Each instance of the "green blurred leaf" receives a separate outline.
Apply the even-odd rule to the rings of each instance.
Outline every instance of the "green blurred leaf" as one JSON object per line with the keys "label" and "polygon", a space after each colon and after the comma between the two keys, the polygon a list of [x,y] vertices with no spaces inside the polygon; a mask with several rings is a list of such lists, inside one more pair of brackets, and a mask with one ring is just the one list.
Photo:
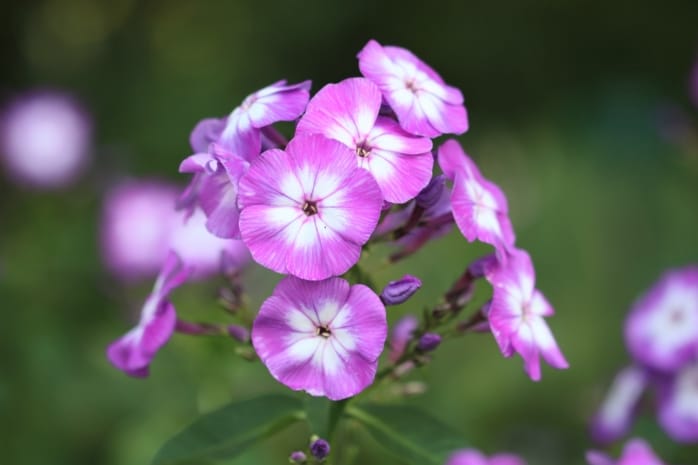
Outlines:
{"label": "green blurred leaf", "polygon": [[459,432],[423,411],[410,406],[396,405],[379,405],[370,404],[359,406],[352,406],[347,409],[347,414],[367,427],[377,441],[392,453],[406,462],[418,465],[442,465],[450,452],[465,446],[465,441]]}
{"label": "green blurred leaf", "polygon": [[249,400],[233,403],[204,415],[165,443],[152,461],[152,465],[199,464],[205,461],[224,459],[233,457],[243,452],[245,448],[262,439],[269,436],[288,425],[305,417],[302,400],[278,395],[268,395]]}
{"label": "green blurred leaf", "polygon": [[331,405],[331,401],[324,397],[317,397],[308,395],[305,400],[305,408],[309,425],[310,425],[311,433],[319,435],[320,437],[327,438],[329,423],[329,414]]}

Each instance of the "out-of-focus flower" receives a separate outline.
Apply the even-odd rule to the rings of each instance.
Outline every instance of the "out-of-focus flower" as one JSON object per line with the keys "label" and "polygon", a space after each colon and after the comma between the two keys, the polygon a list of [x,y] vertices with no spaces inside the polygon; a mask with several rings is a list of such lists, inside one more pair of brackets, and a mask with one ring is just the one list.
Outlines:
{"label": "out-of-focus flower", "polygon": [[637,406],[649,382],[647,373],[639,367],[630,365],[617,374],[601,406],[592,421],[591,432],[593,439],[597,442],[603,444],[609,443],[621,438],[629,431]]}
{"label": "out-of-focus flower", "polygon": [[58,188],[68,185],[78,177],[88,163],[91,149],[92,123],[87,114],[73,98],[61,93],[53,92],[40,92],[28,94],[9,103],[0,116],[0,157],[8,172],[8,178],[13,181],[38,188]]}
{"label": "out-of-focus flower", "polygon": [[496,454],[488,458],[480,452],[474,449],[463,449],[453,453],[448,459],[445,465],[526,465],[525,461],[516,455],[505,453]]}
{"label": "out-of-focus flower", "polygon": [[378,85],[385,99],[397,116],[401,126],[410,133],[430,137],[435,137],[446,133],[461,134],[468,130],[468,120],[461,91],[444,83],[443,79],[431,68],[409,51],[403,48],[392,46],[381,46],[376,40],[370,40],[358,54],[359,68],[364,76]]}
{"label": "out-of-focus flower", "polygon": [[698,364],[692,364],[682,369],[661,389],[658,418],[661,425],[670,437],[679,442],[690,443],[698,442]]}
{"label": "out-of-focus flower", "polygon": [[176,223],[176,219],[174,207],[177,196],[176,186],[156,181],[128,181],[117,185],[108,192],[104,202],[101,229],[102,256],[107,267],[111,272],[124,279],[138,279],[155,276],[166,258],[169,248],[169,236]]}
{"label": "out-of-focus flower", "polygon": [[175,251],[186,266],[192,267],[193,278],[202,278],[221,271],[229,273],[244,266],[250,259],[249,252],[242,241],[217,238],[206,229],[206,217],[198,208],[189,215],[174,210],[177,191],[176,186],[156,181],[129,181],[118,185],[108,192],[105,200],[101,230],[102,256],[109,270],[124,280],[131,280],[154,276],[163,264],[169,250]]}
{"label": "out-of-focus flower", "polygon": [[418,319],[412,315],[406,315],[396,322],[391,329],[389,341],[390,350],[388,356],[390,361],[394,363],[403,355],[412,336],[419,324]]}
{"label": "out-of-focus flower", "polygon": [[625,337],[628,348],[632,356],[641,363],[655,370],[672,373],[676,371],[687,364],[698,359],[698,267],[691,266],[666,272],[654,286],[636,302],[626,321],[625,330]]}
{"label": "out-of-focus flower", "polygon": [[303,390],[314,396],[325,396],[332,400],[339,400],[356,395],[372,383],[387,334],[386,311],[378,296],[369,288],[361,284],[352,286],[344,279],[332,278],[322,281],[304,281],[289,275],[279,283],[271,296],[262,305],[252,328],[252,340],[255,350],[274,378],[294,390]]}
{"label": "out-of-focus flower", "polygon": [[177,319],[174,306],[169,300],[169,294],[176,288],[185,282],[189,275],[190,270],[183,266],[176,254],[170,253],[164,263],[162,270],[150,295],[144,304],[138,324],[122,337],[111,344],[107,350],[107,357],[114,366],[130,376],[139,377],[146,377],[149,373],[149,366],[157,351],[167,342],[174,331]]}
{"label": "out-of-focus flower", "polygon": [[493,296],[488,315],[491,330],[504,356],[509,358],[515,351],[523,358],[525,370],[532,380],[536,381],[541,379],[540,355],[550,365],[559,369],[567,368],[568,364],[544,319],[554,314],[553,308],[540,291],[535,288],[535,272],[530,257],[525,251],[516,249],[511,252],[505,263],[499,262],[498,266],[484,277],[493,285]]}
{"label": "out-of-focus flower", "polygon": [[440,344],[442,340],[441,334],[434,333],[424,333],[419,339],[417,346],[417,350],[424,352],[429,352],[435,350]]}
{"label": "out-of-focus flower", "polygon": [[329,84],[322,88],[309,102],[306,112],[298,123],[297,134],[321,134],[342,143],[355,152],[358,165],[370,172],[379,184],[385,200],[392,203],[403,203],[415,197],[427,184],[432,175],[433,159],[431,154],[432,142],[429,138],[415,136],[406,132],[392,119],[379,115],[382,99],[379,89],[369,80],[362,78],[350,78],[335,84]]}
{"label": "out-of-focus flower", "polygon": [[422,283],[420,279],[411,275],[406,275],[402,278],[388,283],[380,294],[381,299],[386,306],[391,305],[398,305],[404,303],[418,291],[421,287]]}
{"label": "out-of-focus flower", "polygon": [[358,261],[363,243],[367,242],[375,228],[381,211],[382,199],[379,186],[370,174],[357,166],[354,154],[343,144],[320,135],[299,135],[289,142],[285,151],[274,149],[266,151],[252,163],[248,172],[241,178],[239,187],[240,227],[242,238],[257,262],[279,273],[288,273],[304,279],[319,280],[344,273]]}
{"label": "out-of-focus flower", "polygon": [[290,454],[289,459],[289,463],[296,464],[303,464],[307,462],[307,457],[305,453],[301,451],[295,451]]}
{"label": "out-of-focus flower", "polygon": [[452,139],[445,142],[438,150],[438,161],[446,177],[453,180],[453,189],[451,197],[451,204],[455,221],[465,238],[469,241],[477,240],[494,246],[500,260],[504,259],[508,250],[513,247],[515,240],[514,232],[508,214],[508,204],[505,196],[499,187],[482,176],[474,162],[465,154],[457,140]]}
{"label": "out-of-focus flower", "polygon": [[590,451],[586,453],[587,462],[591,465],[665,465],[655,454],[649,445],[643,439],[633,439],[626,444],[620,458],[616,461],[604,453],[596,451]]}

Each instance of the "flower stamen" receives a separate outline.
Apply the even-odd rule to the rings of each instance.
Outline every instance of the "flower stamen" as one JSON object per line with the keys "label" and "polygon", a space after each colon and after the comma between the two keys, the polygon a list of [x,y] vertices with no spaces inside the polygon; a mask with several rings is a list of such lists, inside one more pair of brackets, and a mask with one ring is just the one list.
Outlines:
{"label": "flower stamen", "polygon": [[306,200],[303,205],[302,209],[306,216],[310,216],[314,215],[318,213],[318,209],[317,204],[315,201]]}
{"label": "flower stamen", "polygon": [[330,329],[326,326],[320,326],[316,328],[316,335],[322,336],[322,337],[327,339],[332,334]]}

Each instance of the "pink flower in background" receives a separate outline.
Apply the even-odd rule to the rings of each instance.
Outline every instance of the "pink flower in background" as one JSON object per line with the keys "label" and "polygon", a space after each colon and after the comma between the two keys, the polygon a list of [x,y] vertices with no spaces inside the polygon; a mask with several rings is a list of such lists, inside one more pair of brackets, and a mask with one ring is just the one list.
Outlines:
{"label": "pink flower in background", "polygon": [[649,445],[643,439],[633,439],[626,444],[620,458],[616,461],[604,453],[596,451],[589,451],[586,456],[589,465],[665,465],[655,454]]}
{"label": "pink flower in background", "polygon": [[169,248],[169,233],[175,227],[176,217],[174,208],[178,193],[176,186],[157,181],[143,181],[127,181],[115,186],[107,193],[104,201],[101,228],[101,247],[103,259],[108,269],[117,276],[129,280],[155,276],[166,258]]}
{"label": "pink flower in background", "polygon": [[382,46],[374,40],[370,40],[358,54],[359,66],[362,74],[378,86],[387,102],[396,114],[402,128],[411,133],[434,138],[445,133],[461,134],[468,130],[468,120],[462,93],[459,89],[447,85],[437,73],[408,50],[393,46]]}
{"label": "pink flower in background", "polygon": [[642,396],[648,385],[649,381],[647,373],[638,366],[629,366],[622,370],[615,378],[602,404],[592,420],[591,431],[593,439],[597,442],[603,444],[610,443],[624,436],[630,429],[637,408]]}
{"label": "pink flower in background", "polygon": [[453,453],[448,459],[445,465],[526,465],[525,461],[516,455],[505,453],[496,454],[488,458],[480,452],[474,449],[463,449]]}
{"label": "pink flower in background", "polygon": [[369,288],[361,284],[352,286],[344,279],[332,278],[322,281],[304,281],[290,276],[285,278],[278,284],[273,293],[262,305],[252,328],[252,340],[255,350],[274,378],[294,390],[303,390],[314,396],[325,396],[332,400],[339,400],[356,395],[372,383],[386,338],[387,328],[385,308],[376,294]]}
{"label": "pink flower in background", "polygon": [[225,151],[243,159],[250,161],[261,152],[261,129],[281,121],[292,121],[301,116],[308,102],[311,81],[305,81],[297,84],[287,85],[285,80],[281,80],[250,95],[227,117],[224,127],[217,141]]}
{"label": "pink flower in background", "polygon": [[667,384],[661,391],[658,416],[659,422],[668,435],[677,442],[688,443],[698,443],[698,364],[691,364],[679,371]]}
{"label": "pink flower in background", "polygon": [[431,153],[432,143],[430,139],[407,134],[393,119],[378,115],[381,105],[381,93],[374,83],[364,78],[350,78],[335,84],[329,84],[322,88],[309,102],[306,112],[299,122],[297,128],[297,134],[320,134],[343,143],[354,152],[359,166],[369,171],[379,184],[385,200],[392,203],[403,203],[415,197],[427,184],[432,177],[433,159]]}
{"label": "pink flower in background", "polygon": [[222,239],[212,235],[206,228],[206,217],[198,208],[187,215],[174,209],[177,192],[177,186],[155,181],[128,181],[116,186],[108,192],[104,203],[101,236],[102,255],[107,268],[122,279],[131,280],[155,276],[167,257],[169,250],[174,250],[185,264],[192,268],[192,278],[203,278],[222,271],[222,264],[230,271],[230,267],[241,267],[249,261],[249,251],[241,241]]}
{"label": "pink flower in background", "polygon": [[382,198],[379,186],[368,172],[358,167],[353,153],[342,144],[319,135],[299,135],[290,141],[285,151],[274,149],[265,152],[251,164],[249,171],[241,178],[239,191],[240,225],[242,238],[257,262],[279,273],[288,273],[304,279],[319,280],[344,273],[358,261],[363,244],[367,242],[376,226],[382,206]]}
{"label": "pink flower in background", "polygon": [[486,273],[485,277],[493,285],[493,294],[488,317],[491,330],[504,356],[509,358],[515,351],[523,358],[525,370],[532,380],[537,381],[541,378],[540,356],[553,367],[560,369],[568,368],[568,365],[543,317],[554,315],[554,310],[542,293],[535,288],[535,272],[529,254],[522,250],[513,250],[505,263],[500,262],[498,266]]}
{"label": "pink flower in background", "polygon": [[7,106],[0,117],[0,157],[8,172],[8,177],[19,184],[23,183],[38,188],[58,188],[70,184],[81,174],[88,162],[91,148],[92,124],[86,113],[75,100],[65,94],[54,92],[41,92],[29,94],[19,98]]}
{"label": "pink flower in background", "polygon": [[184,267],[176,254],[170,253],[167,257],[153,290],[143,306],[138,324],[125,335],[111,344],[107,349],[107,357],[114,366],[130,376],[139,377],[146,377],[149,373],[149,366],[157,351],[169,340],[175,328],[176,322],[175,308],[169,300],[169,294],[176,288],[185,282],[191,271]]}
{"label": "pink flower in background", "polygon": [[457,225],[467,240],[471,242],[477,240],[494,246],[500,260],[506,259],[507,251],[514,246],[515,236],[508,214],[508,204],[505,196],[499,187],[482,176],[474,162],[464,153],[459,143],[453,139],[445,142],[438,150],[438,162],[447,178],[453,180],[453,188],[451,199],[453,215]]}
{"label": "pink flower in background", "polygon": [[666,272],[656,284],[636,302],[626,321],[625,330],[625,337],[628,348],[632,356],[641,363],[655,370],[666,372],[674,372],[689,363],[698,359],[698,267],[692,266]]}

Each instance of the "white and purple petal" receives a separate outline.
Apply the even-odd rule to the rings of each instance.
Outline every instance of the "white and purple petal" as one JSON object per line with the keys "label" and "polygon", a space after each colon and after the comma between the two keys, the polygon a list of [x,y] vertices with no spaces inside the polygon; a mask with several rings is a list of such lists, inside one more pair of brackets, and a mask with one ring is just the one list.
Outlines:
{"label": "white and purple petal", "polygon": [[354,396],[371,384],[375,376],[379,356],[383,349],[387,332],[385,309],[378,296],[365,286],[361,285],[350,286],[348,282],[340,278],[311,282],[288,276],[279,283],[273,293],[262,305],[253,326],[252,341],[257,353],[274,378],[294,390],[303,390],[314,396],[326,396],[334,401]]}
{"label": "white and purple petal", "polygon": [[698,364],[692,364],[679,371],[673,378],[660,392],[660,399],[658,417],[660,424],[666,432],[674,441],[693,444],[698,443]]}

